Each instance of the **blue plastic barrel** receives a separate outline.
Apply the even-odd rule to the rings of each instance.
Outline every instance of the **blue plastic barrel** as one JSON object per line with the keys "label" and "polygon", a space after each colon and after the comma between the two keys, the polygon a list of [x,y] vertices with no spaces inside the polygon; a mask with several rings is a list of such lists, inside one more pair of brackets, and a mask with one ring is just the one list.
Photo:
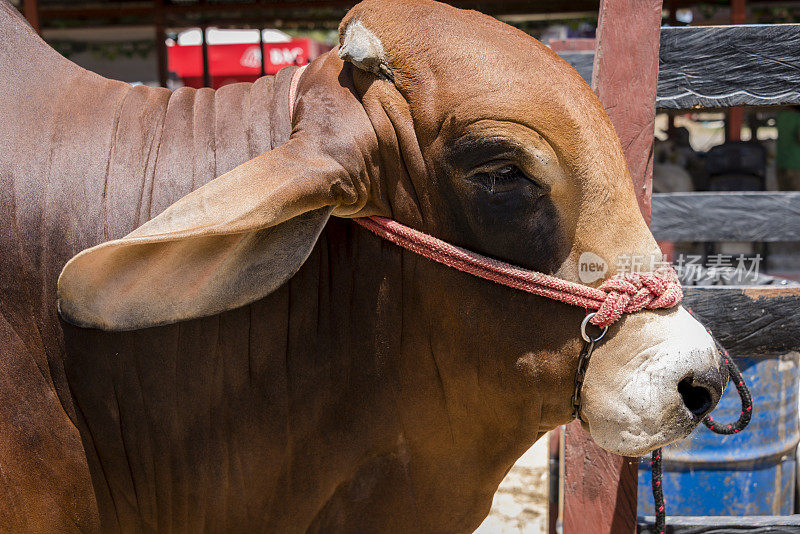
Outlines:
{"label": "blue plastic barrel", "polygon": [[[739,434],[725,436],[713,433],[702,424],[685,439],[665,448],[663,456],[663,485],[668,515],[708,516],[721,515],[788,515],[794,512],[796,468],[795,452],[800,438],[798,427],[798,386],[800,382],[799,354],[793,352],[783,355],[735,358],[750,388],[753,398],[753,417],[748,427]],[[638,475],[638,516],[653,515],[650,456],[640,460]],[[731,382],[713,415],[716,420],[725,423],[736,421],[741,410],[740,398]]]}

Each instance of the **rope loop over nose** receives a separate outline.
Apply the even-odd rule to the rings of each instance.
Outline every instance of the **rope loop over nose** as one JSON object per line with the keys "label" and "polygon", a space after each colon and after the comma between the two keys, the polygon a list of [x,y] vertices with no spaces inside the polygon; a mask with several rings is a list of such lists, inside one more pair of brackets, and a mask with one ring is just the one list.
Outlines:
{"label": "rope loop over nose", "polygon": [[624,314],[647,309],[672,308],[681,302],[683,295],[680,282],[676,273],[671,267],[663,267],[652,272],[619,275],[603,282],[598,289],[606,294],[595,315],[591,320],[592,324],[603,327],[613,324]]}

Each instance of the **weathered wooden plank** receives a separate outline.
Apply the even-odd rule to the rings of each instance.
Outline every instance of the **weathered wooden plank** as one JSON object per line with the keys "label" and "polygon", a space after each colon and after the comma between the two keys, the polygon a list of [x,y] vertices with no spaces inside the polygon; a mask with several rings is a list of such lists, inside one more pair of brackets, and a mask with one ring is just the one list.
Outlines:
{"label": "weathered wooden plank", "polygon": [[800,349],[800,314],[796,313],[800,305],[800,286],[706,286],[684,287],[684,305],[691,309],[696,316],[732,355],[752,355],[782,353]]}
{"label": "weathered wooden plank", "polygon": [[657,108],[674,109],[728,107],[738,105],[774,105],[800,103],[800,24],[771,24],[761,25],[666,27],[661,29]]}
{"label": "weathered wooden plank", "polygon": [[[652,180],[652,152],[658,61],[659,34],[662,4],[660,0],[602,0],[599,14],[592,86],[609,115],[624,149],[640,208],[646,220],[650,219],[650,200]],[[594,443],[578,422],[566,426],[563,527],[564,534],[633,534],[636,530],[637,488],[638,459],[618,456],[603,450]]]}
{"label": "weathered wooden plank", "polygon": [[[800,530],[800,515],[793,515],[789,516],[738,516],[734,517],[722,516],[705,516],[701,517],[683,516],[668,516],[666,523],[666,534],[728,534],[732,532],[747,534],[797,534]],[[656,534],[653,515],[639,518],[639,534]]]}
{"label": "weathered wooden plank", "polygon": [[[777,105],[800,104],[800,24],[771,24],[763,25],[672,27],[661,28],[660,41],[658,85],[656,107],[663,109],[717,108],[741,105]],[[592,75],[587,66],[589,53],[561,52],[562,56],[588,81]]]}
{"label": "weathered wooden plank", "polygon": [[651,229],[657,240],[662,241],[764,241],[771,242],[800,240],[800,192],[705,192],[701,193],[666,193],[653,195]]}

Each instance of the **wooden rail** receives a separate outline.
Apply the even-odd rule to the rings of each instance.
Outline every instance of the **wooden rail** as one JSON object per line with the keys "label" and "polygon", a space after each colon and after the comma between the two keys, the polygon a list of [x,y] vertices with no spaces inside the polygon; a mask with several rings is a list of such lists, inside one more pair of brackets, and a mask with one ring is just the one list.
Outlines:
{"label": "wooden rail", "polygon": [[714,334],[720,342],[733,355],[743,354],[751,355],[785,353],[800,346],[800,316],[797,312],[800,301],[800,286],[698,286],[684,288],[684,306],[689,307]]}
{"label": "wooden rail", "polygon": [[652,215],[651,230],[658,241],[740,241],[767,242],[800,241],[800,192],[700,192],[684,193],[654,193],[652,200]]}
{"label": "wooden rail", "polygon": [[661,47],[656,107],[665,109],[712,108],[742,105],[774,105],[800,103],[800,24],[771,24],[767,25],[751,25],[662,28],[661,33]]}
{"label": "wooden rail", "polygon": [[[800,515],[790,516],[770,516],[716,517],[668,516],[666,534],[719,534],[733,532],[743,534],[797,534],[800,530]],[[653,516],[645,516],[639,523],[639,534],[656,534]]]}
{"label": "wooden rail", "polygon": [[[754,106],[800,104],[800,24],[768,24],[758,25],[671,27],[660,28],[659,68],[656,107],[660,109],[681,109],[720,108],[743,105]],[[563,52],[562,56],[587,80],[591,80],[592,72],[587,66],[592,52]]]}

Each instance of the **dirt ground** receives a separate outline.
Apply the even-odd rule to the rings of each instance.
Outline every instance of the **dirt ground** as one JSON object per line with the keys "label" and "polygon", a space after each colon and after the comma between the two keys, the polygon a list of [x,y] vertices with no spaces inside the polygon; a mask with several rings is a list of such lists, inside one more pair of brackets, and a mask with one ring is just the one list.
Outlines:
{"label": "dirt ground", "polygon": [[503,481],[494,497],[491,513],[474,534],[545,534],[547,530],[547,516],[548,498],[547,469],[548,459],[547,444],[548,440],[546,436],[541,439],[517,461]]}

